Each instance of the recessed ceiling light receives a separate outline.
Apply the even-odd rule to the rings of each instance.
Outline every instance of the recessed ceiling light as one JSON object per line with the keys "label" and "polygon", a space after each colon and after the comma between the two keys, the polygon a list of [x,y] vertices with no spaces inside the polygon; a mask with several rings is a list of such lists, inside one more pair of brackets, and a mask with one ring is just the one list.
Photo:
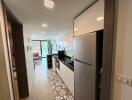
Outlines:
{"label": "recessed ceiling light", "polygon": [[41,31],[41,34],[45,34],[44,30],[42,33]]}
{"label": "recessed ceiling light", "polygon": [[44,6],[51,9],[55,7],[54,6],[55,4],[53,0],[44,0]]}
{"label": "recessed ceiling light", "polygon": [[101,16],[96,19],[97,21],[101,21],[105,19],[103,18],[105,17]]}
{"label": "recessed ceiling light", "polygon": [[45,28],[47,28],[49,26],[45,23],[44,22],[41,26]]}

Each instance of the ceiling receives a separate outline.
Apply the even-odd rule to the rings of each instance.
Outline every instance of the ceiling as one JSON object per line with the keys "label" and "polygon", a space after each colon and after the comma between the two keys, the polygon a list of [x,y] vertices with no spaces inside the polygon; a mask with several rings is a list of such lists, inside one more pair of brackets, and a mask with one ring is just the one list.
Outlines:
{"label": "ceiling", "polygon": [[[72,31],[73,22],[73,18],[80,12],[85,8],[96,0],[54,0],[55,2],[55,8],[53,9],[49,9],[44,7],[44,0],[4,0],[6,4],[20,21],[24,24],[25,24],[30,27],[30,33],[35,34],[39,34],[43,31],[45,31],[45,34],[43,35],[51,36],[55,36],[58,34],[65,34],[70,32],[71,31]],[[48,28],[46,29],[42,28],[41,25],[42,23],[46,23],[48,24]]]}

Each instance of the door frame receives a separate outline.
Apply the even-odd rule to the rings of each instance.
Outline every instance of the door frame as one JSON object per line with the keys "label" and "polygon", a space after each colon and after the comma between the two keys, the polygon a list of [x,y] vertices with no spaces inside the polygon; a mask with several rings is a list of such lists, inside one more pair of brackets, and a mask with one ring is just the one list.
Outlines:
{"label": "door frame", "polygon": [[[25,52],[24,46],[23,33],[23,25],[12,12],[4,2],[3,0],[2,1],[3,5],[4,17],[5,26],[6,36],[7,45],[8,53],[9,58],[8,56],[10,67],[10,71],[12,74],[12,65],[11,61],[12,59],[11,57],[10,46],[8,32],[8,24],[7,24],[9,20],[13,25],[13,29],[15,24],[15,32],[13,32],[14,36],[20,37],[16,41],[16,37],[14,38],[13,36],[13,40],[15,45],[14,49],[15,47],[15,55],[16,67],[17,77],[19,92],[19,98],[23,98],[29,96],[29,91],[28,82],[27,71],[26,67]],[[13,91],[12,90],[14,98],[16,100],[16,96],[14,88],[13,75],[11,74],[12,85]],[[18,47],[18,43],[20,44],[21,42],[21,49],[18,49],[19,45]],[[16,33],[21,33],[18,35],[16,35]],[[19,53],[19,57],[17,54]],[[20,53],[19,52],[22,52]],[[21,57],[20,56],[19,58],[20,55]]]}
{"label": "door frame", "polygon": [[7,6],[6,5],[3,0],[1,0],[2,4],[3,15],[4,17],[5,30],[6,34],[5,33],[7,44],[7,48],[8,58],[9,64],[10,74],[12,89],[13,99],[17,100],[16,90],[14,89],[16,89],[15,84],[14,75],[13,77],[13,72],[12,59],[10,50],[11,50],[10,44],[9,41],[9,37],[8,30],[7,26],[8,28],[7,24],[8,26],[7,19],[7,14],[6,10],[8,9],[9,10]]}
{"label": "door frame", "polygon": [[104,45],[103,50],[103,60],[102,64],[103,62],[102,67],[103,68],[102,75],[102,82],[101,87],[102,91],[101,94],[101,98],[99,99],[104,100],[110,100],[112,99],[111,95],[112,97],[112,75],[113,63],[114,47],[115,32],[115,28],[116,12],[116,4],[117,0],[105,0],[105,7],[104,22],[104,40],[103,47]]}
{"label": "door frame", "polygon": [[[103,0],[105,1],[104,14],[104,32],[103,49],[103,54],[102,69],[103,67],[102,73],[102,77],[101,90],[102,88],[101,93],[100,100],[111,100],[112,90],[112,76],[113,60],[113,56],[114,52],[113,54],[114,49],[113,48],[114,46],[113,41],[114,43],[115,33],[115,23],[116,15],[115,17],[116,13],[115,15],[116,4],[117,0]],[[75,19],[88,9],[92,6],[98,1],[100,0],[96,0],[96,1],[92,3],[92,4],[87,7],[73,18]],[[74,20],[73,22],[73,28],[74,26]],[[73,32],[73,37],[74,35],[74,30]]]}
{"label": "door frame", "polygon": [[[15,91],[14,86],[13,76],[13,72],[11,70],[11,66],[12,68],[11,63],[9,50],[9,46],[8,42],[7,43],[7,49],[8,57],[9,67],[10,73],[11,85],[12,89],[13,99],[16,99]],[[1,0],[2,5],[1,3],[2,6],[3,16],[5,27],[5,29],[4,29],[6,33],[6,22],[5,9],[5,5],[3,1],[4,0]],[[7,37],[7,34],[5,34],[6,38],[5,37],[6,41],[7,41],[8,41]],[[1,25],[0,27],[1,29]]]}

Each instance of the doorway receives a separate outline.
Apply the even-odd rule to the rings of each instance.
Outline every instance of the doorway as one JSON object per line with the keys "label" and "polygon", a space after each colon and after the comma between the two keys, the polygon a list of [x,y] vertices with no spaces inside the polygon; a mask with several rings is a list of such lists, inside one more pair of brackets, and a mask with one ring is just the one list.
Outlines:
{"label": "doorway", "polygon": [[37,52],[40,58],[47,58],[48,53],[49,55],[49,49],[50,51],[49,47],[50,49],[49,42],[48,40],[32,40],[32,42],[33,54],[35,52],[36,53]]}

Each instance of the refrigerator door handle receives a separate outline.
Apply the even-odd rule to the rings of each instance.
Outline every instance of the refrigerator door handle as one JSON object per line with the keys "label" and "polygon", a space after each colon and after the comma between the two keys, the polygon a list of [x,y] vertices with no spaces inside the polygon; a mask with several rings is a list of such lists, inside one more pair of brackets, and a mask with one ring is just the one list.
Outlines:
{"label": "refrigerator door handle", "polygon": [[75,61],[82,63],[86,65],[92,66],[92,64],[90,63],[84,62],[78,59],[75,59]]}

